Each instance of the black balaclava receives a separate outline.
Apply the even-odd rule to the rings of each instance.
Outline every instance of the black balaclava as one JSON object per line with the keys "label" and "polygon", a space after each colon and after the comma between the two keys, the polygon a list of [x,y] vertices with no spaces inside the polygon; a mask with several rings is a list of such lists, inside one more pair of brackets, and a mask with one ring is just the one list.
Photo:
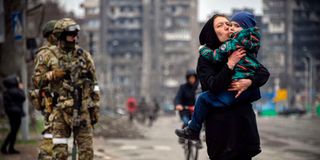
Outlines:
{"label": "black balaclava", "polygon": [[219,47],[222,43],[223,42],[220,42],[213,27],[213,23],[215,18],[221,16],[225,17],[222,15],[216,14],[208,20],[202,29],[199,36],[199,40],[201,45],[206,45],[211,49],[215,49]]}
{"label": "black balaclava", "polygon": [[[63,32],[60,38],[60,42],[62,43],[63,49],[67,51],[68,52],[74,50],[77,43],[76,41],[70,42],[67,41],[66,38],[69,33],[70,35],[70,32]],[[76,32],[72,34],[78,33]]]}

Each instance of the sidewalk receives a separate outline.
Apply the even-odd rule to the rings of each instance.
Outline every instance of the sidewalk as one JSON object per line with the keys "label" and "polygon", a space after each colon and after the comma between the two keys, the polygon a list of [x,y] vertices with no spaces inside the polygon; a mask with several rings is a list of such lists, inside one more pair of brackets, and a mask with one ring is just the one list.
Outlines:
{"label": "sidewalk", "polygon": [[27,144],[23,143],[22,145],[21,143],[16,145],[16,149],[21,152],[19,153],[21,154],[8,155],[4,155],[0,153],[0,160],[36,160],[37,158],[38,149],[37,148],[37,142],[33,142],[29,144]]}
{"label": "sidewalk", "polygon": [[320,160],[320,118],[296,117],[274,117],[272,118],[257,118],[261,141],[262,153],[257,156],[254,160]]}

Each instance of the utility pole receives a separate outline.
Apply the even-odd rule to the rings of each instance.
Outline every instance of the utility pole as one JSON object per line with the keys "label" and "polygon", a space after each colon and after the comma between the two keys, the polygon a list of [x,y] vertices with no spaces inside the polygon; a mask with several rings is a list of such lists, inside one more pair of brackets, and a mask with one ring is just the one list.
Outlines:
{"label": "utility pole", "polygon": [[151,41],[150,34],[150,28],[151,26],[149,22],[150,22],[150,14],[149,16],[150,10],[150,0],[143,0],[143,42],[142,67],[142,72],[141,89],[141,93],[140,95],[145,98],[148,103],[150,99],[150,93],[149,95],[150,87],[150,74],[151,62],[151,58],[150,39]]}
{"label": "utility pole", "polygon": [[294,77],[293,73],[294,67],[293,63],[294,61],[292,46],[293,40],[293,28],[292,30],[293,24],[293,7],[294,3],[290,0],[287,0],[286,3],[287,4],[286,13],[287,18],[286,19],[286,26],[287,44],[287,51],[286,49],[287,55],[286,63],[287,65],[287,76],[286,80],[288,93],[288,107],[293,107],[294,91],[295,93],[294,85],[292,84],[293,82]]}
{"label": "utility pole", "polygon": [[[3,0],[0,0],[0,24],[5,24],[4,19],[5,19],[4,12],[5,9]],[[5,40],[5,25],[0,25],[0,44],[4,42]]]}
{"label": "utility pole", "polygon": [[108,53],[107,48],[107,39],[108,34],[107,30],[108,22],[107,11],[108,11],[106,7],[108,6],[109,0],[100,0],[100,44],[100,49],[101,53],[100,57],[105,58],[106,58],[104,62],[106,63],[106,72],[105,77],[102,78],[107,80],[106,81],[105,87],[106,85],[106,93],[105,91],[106,97],[106,103],[107,101],[110,106],[115,106],[113,102],[114,102],[113,96],[114,94],[114,90],[112,82],[111,68],[112,64],[111,55]]}
{"label": "utility pole", "polygon": [[164,21],[161,19],[164,19],[162,14],[161,6],[163,6],[163,1],[161,0],[154,0],[153,3],[154,3],[152,7],[153,13],[153,18],[152,22],[153,32],[151,32],[152,35],[151,40],[152,38],[152,43],[153,49],[151,57],[152,61],[152,65],[156,67],[151,67],[151,71],[150,76],[152,79],[150,83],[153,89],[149,91],[151,91],[150,95],[151,95],[153,99],[156,97],[162,97],[161,94],[163,93],[159,92],[161,90],[162,78],[163,80],[161,66],[162,62],[162,58],[163,54],[160,54],[164,51],[162,49],[163,45],[163,41],[162,37],[163,31],[162,33],[161,23]]}
{"label": "utility pole", "polygon": [[[21,48],[23,56],[24,57],[26,56],[27,55],[26,40],[27,26],[27,18],[28,0],[22,0],[23,12],[23,25],[23,35]],[[29,135],[29,123],[30,119],[29,112],[29,104],[28,99],[27,97],[23,107],[25,113],[25,117],[23,117],[22,122],[22,139],[25,140],[29,140],[30,136]],[[26,96],[27,95],[28,81],[28,74],[27,65],[24,58],[22,64],[21,67],[21,78],[24,86],[24,90]]]}
{"label": "utility pole", "polygon": [[314,88],[313,79],[313,66],[314,68],[313,58],[312,56],[308,56],[309,60],[309,102],[311,109],[311,115],[314,116],[315,116],[315,112],[316,114],[313,104],[313,92]]}
{"label": "utility pole", "polygon": [[309,79],[308,81],[309,77],[309,64],[308,59],[306,56],[303,60],[303,61],[305,64],[305,85],[306,97],[305,104],[305,108],[308,109],[308,105],[310,104],[309,99],[309,95],[310,97],[309,92]]}
{"label": "utility pole", "polygon": [[308,52],[307,48],[303,48],[307,55],[304,60],[305,64],[306,71],[305,72],[306,79],[306,83],[307,99],[306,106],[308,106],[309,104],[310,108],[311,116],[316,116],[316,107],[314,104],[314,95],[315,91],[314,78],[316,71],[316,67],[318,64],[317,60],[314,59]]}
{"label": "utility pole", "polygon": [[[190,8],[191,10],[189,14],[191,14],[190,17],[191,22],[190,25],[191,37],[197,37],[198,35],[199,27],[197,18],[198,16],[198,0],[191,0]],[[192,58],[190,61],[189,68],[196,68],[198,58],[198,54],[195,53],[198,53],[198,38],[191,38],[191,40],[190,41],[192,50],[189,51],[191,52],[190,54]]]}
{"label": "utility pole", "polygon": [[[5,76],[15,74],[19,76],[24,86],[24,93],[27,94],[28,80],[27,65],[25,60],[26,52],[27,54],[26,44],[27,24],[26,19],[27,21],[27,8],[28,0],[18,0],[13,3],[10,1],[5,1],[3,2],[5,10],[5,25],[6,31],[5,40],[2,46],[0,64],[0,74]],[[22,140],[29,140],[29,113],[28,100],[27,98],[23,105],[23,109],[25,113],[25,117],[22,118],[21,126],[22,136]]]}

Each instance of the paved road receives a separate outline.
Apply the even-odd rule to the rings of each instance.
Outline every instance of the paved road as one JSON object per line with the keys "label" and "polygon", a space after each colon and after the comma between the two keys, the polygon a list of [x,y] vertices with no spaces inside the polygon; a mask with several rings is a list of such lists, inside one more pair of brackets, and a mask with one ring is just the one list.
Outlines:
{"label": "paved road", "polygon": [[[320,160],[320,119],[300,118],[289,118],[278,117],[274,118],[258,118],[258,122],[263,152],[253,159],[255,160]],[[142,128],[146,136],[146,139],[128,140],[130,139],[112,139],[94,138],[95,160],[180,160],[184,160],[182,147],[177,142],[177,137],[174,135],[173,130],[181,125],[177,117],[161,117],[152,128],[144,127]],[[35,144],[18,144],[17,149],[21,151],[21,155],[8,156],[0,155],[0,160],[15,160],[36,159],[37,149]],[[200,160],[208,160],[205,149],[202,149],[200,155]]]}
{"label": "paved road", "polygon": [[313,119],[309,118],[302,118],[292,117],[290,118],[278,117],[276,118],[258,118],[258,122],[262,147],[263,152],[255,158],[258,160],[320,160],[320,118]]}
{"label": "paved road", "polygon": [[[320,160],[320,119],[300,118],[301,119],[293,118],[285,118],[277,117],[275,118],[258,118],[258,122],[260,133],[263,152],[253,159],[255,160]],[[177,142],[177,139],[173,133],[174,128],[178,127],[180,123],[177,117],[161,117],[151,129],[144,129],[147,137],[145,140],[111,139],[110,140],[98,139],[100,138],[95,139],[96,157],[102,160],[104,159],[117,160],[175,160],[184,159],[183,155],[183,151],[181,147]],[[200,155],[200,160],[208,160],[205,149],[202,149]]]}
{"label": "paved road", "polygon": [[[129,139],[111,139],[106,141],[101,138],[95,139],[95,144],[97,155],[96,157],[101,159],[124,160],[175,160],[184,159],[183,151],[181,145],[178,144],[178,140],[174,133],[174,129],[180,126],[180,120],[176,117],[160,117],[156,123],[150,128],[146,127],[143,129],[147,139],[127,140]],[[200,160],[205,160],[209,158],[207,158],[205,148],[200,150]],[[104,159],[103,156],[107,156]]]}

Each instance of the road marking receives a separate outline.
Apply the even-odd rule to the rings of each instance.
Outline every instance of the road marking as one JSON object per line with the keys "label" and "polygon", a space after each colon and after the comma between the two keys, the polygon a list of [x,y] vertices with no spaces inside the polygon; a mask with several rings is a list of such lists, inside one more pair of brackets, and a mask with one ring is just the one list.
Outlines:
{"label": "road marking", "polygon": [[111,157],[108,156],[101,152],[95,152],[94,155],[99,157],[100,158],[104,158],[106,160],[111,160]]}
{"label": "road marking", "polygon": [[[168,151],[172,150],[172,148],[168,146],[162,145],[156,145],[152,146],[149,147],[152,147],[148,149],[163,151]],[[124,146],[120,146],[119,149],[120,150],[136,150],[140,148],[142,148],[134,145],[122,145]]]}
{"label": "road marking", "polygon": [[139,148],[137,146],[131,145],[124,145],[119,148],[121,150],[136,150]]}
{"label": "road marking", "polygon": [[153,149],[156,150],[168,151],[172,150],[171,147],[167,146],[159,145],[155,146],[153,146]]}

